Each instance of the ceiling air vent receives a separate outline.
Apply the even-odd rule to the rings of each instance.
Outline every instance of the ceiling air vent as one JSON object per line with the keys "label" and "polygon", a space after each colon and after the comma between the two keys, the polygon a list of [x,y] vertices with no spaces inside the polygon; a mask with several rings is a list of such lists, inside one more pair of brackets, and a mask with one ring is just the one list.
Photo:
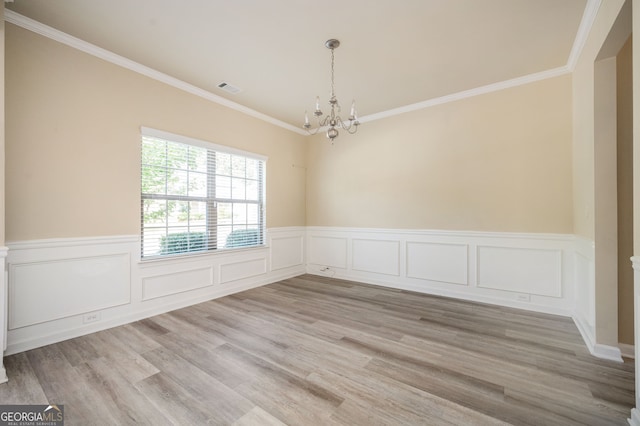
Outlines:
{"label": "ceiling air vent", "polygon": [[236,94],[241,92],[243,90],[242,89],[236,86],[230,84],[226,82],[222,82],[217,85],[217,87],[223,90],[232,94]]}

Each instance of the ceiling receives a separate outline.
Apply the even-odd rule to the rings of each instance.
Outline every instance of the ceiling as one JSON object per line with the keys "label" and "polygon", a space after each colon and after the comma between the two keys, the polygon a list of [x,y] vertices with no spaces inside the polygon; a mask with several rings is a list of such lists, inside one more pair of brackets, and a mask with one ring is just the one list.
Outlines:
{"label": "ceiling", "polygon": [[[300,0],[16,0],[5,8],[63,32],[280,121],[297,127],[301,126],[305,110],[313,111],[315,98],[319,95],[326,112],[330,83],[330,51],[323,46],[328,38],[338,38],[342,44],[335,52],[336,94],[347,114],[352,99],[356,99],[360,117],[379,115],[385,112],[464,91],[549,70],[566,69],[584,32],[581,21],[600,0],[326,0],[322,1]],[[222,80],[240,88],[242,93],[230,94],[216,87]]]}

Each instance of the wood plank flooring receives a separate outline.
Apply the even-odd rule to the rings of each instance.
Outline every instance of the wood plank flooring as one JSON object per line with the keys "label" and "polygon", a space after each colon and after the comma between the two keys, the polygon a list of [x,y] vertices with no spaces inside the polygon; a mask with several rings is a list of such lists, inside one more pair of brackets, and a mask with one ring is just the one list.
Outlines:
{"label": "wood plank flooring", "polygon": [[596,359],[589,354],[571,319],[425,295],[309,275],[305,275],[97,333],[7,357],[4,361],[11,381],[0,386],[0,404],[65,404],[66,425],[188,424],[253,425],[578,425],[624,425],[634,402],[634,369],[631,360],[622,364]]}

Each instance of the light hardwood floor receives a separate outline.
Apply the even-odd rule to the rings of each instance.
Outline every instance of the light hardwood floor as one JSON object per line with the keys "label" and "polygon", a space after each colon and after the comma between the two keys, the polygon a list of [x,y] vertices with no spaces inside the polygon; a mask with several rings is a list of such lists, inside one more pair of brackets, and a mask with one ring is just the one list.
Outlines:
{"label": "light hardwood floor", "polygon": [[589,355],[571,319],[306,275],[96,333],[7,357],[4,361],[11,381],[0,386],[0,403],[65,404],[66,425],[166,424],[305,425],[445,424],[462,425],[514,424],[519,425],[625,424],[634,400],[634,370],[631,361],[622,364],[600,360]]}

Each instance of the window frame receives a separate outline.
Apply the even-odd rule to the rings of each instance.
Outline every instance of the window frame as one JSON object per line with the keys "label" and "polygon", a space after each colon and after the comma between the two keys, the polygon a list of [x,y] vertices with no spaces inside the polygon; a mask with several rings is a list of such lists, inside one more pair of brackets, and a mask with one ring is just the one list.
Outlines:
{"label": "window frame", "polygon": [[[140,130],[140,213],[140,261],[150,261],[166,259],[173,259],[177,257],[210,255],[219,252],[233,250],[242,250],[266,247],[266,173],[268,157],[255,153],[217,144],[203,140],[142,126]],[[173,253],[145,255],[144,237],[145,233],[144,210],[144,202],[149,199],[173,201],[198,202],[206,203],[207,215],[214,215],[215,219],[206,221],[206,245],[217,242],[218,225],[218,204],[223,203],[255,204],[258,208],[258,244],[230,247],[218,246],[201,250],[189,250]],[[206,160],[207,174],[207,191],[206,196],[172,195],[166,194],[143,194],[142,189],[142,171],[144,166],[142,155],[142,150],[145,137],[202,148],[215,153],[212,162],[208,151]],[[251,200],[228,198],[216,198],[215,185],[217,175],[215,168],[215,157],[217,153],[232,155],[260,161],[258,179],[250,179],[258,182],[258,201]],[[167,222],[166,227],[170,229]],[[164,234],[169,235],[168,231]],[[245,177],[245,181],[249,179]]]}

